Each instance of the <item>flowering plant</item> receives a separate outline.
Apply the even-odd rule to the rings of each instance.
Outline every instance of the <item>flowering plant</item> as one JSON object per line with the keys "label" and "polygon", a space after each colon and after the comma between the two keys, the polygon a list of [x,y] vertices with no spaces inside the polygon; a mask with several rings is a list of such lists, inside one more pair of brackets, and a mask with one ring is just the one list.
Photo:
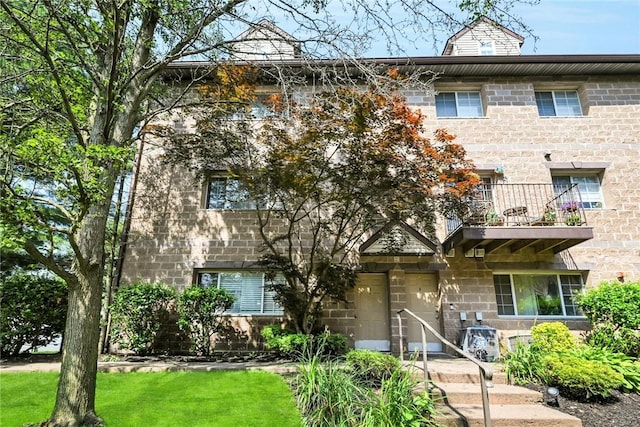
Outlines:
{"label": "flowering plant", "polygon": [[575,202],[569,202],[562,205],[562,210],[565,212],[574,212],[578,210],[578,204]]}

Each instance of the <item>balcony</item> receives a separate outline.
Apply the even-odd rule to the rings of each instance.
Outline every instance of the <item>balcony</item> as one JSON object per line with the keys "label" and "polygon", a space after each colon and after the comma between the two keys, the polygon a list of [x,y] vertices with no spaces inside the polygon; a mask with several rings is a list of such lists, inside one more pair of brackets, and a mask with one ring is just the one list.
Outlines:
{"label": "balcony", "polygon": [[536,253],[547,251],[557,253],[593,238],[593,230],[587,224],[584,208],[587,203],[583,203],[577,185],[559,187],[551,184],[494,184],[480,186],[476,194],[463,215],[458,218],[446,219],[447,236],[443,244],[445,251],[456,248],[465,252],[476,249],[483,249],[485,254],[506,248],[512,253],[517,253],[531,247]]}

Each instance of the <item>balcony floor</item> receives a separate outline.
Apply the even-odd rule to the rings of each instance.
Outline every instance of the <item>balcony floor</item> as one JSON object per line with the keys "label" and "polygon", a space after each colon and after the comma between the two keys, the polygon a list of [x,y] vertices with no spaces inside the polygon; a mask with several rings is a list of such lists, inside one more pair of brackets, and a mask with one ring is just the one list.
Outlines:
{"label": "balcony floor", "polygon": [[526,226],[461,226],[447,237],[443,244],[445,252],[455,248],[461,248],[465,253],[472,249],[481,248],[485,250],[485,255],[506,247],[513,254],[528,248],[533,248],[536,253],[547,251],[557,253],[593,238],[593,227],[579,226]]}

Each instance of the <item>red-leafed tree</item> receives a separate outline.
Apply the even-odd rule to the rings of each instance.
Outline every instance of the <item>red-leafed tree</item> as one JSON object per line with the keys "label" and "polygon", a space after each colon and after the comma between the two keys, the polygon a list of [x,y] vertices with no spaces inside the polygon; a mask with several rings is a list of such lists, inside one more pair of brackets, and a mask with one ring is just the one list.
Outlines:
{"label": "red-leafed tree", "polygon": [[358,247],[367,233],[388,221],[408,221],[429,235],[433,234],[437,214],[451,211],[461,204],[478,182],[463,148],[454,142],[455,137],[443,129],[436,130],[431,138],[426,136],[421,112],[410,108],[401,96],[343,88],[313,96],[298,105],[280,96],[271,97],[269,105],[273,114],[264,119],[253,135],[247,136],[248,127],[244,126],[242,135],[232,138],[228,127],[218,125],[219,116],[201,116],[199,136],[174,142],[169,158],[187,159],[197,168],[211,167],[210,158],[220,159],[215,168],[225,168],[238,178],[256,204],[256,214],[264,250],[260,262],[272,276],[283,274],[285,281],[273,281],[270,286],[298,331],[309,333],[317,327],[323,299],[345,300],[346,291],[354,286]]}

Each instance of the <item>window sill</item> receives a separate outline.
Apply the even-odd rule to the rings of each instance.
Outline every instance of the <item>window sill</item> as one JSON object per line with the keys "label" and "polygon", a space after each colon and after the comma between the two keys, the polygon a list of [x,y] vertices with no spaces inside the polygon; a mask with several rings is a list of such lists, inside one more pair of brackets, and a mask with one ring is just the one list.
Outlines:
{"label": "window sill", "polygon": [[284,313],[277,314],[273,314],[269,313],[268,314],[258,313],[224,313],[223,316],[228,317],[280,317],[284,316]]}
{"label": "window sill", "polygon": [[587,321],[588,319],[584,316],[574,316],[552,315],[539,315],[535,316],[529,315],[498,315],[498,319],[512,320],[533,320],[531,321],[540,320],[578,320],[583,321],[581,320]]}
{"label": "window sill", "polygon": [[440,120],[441,119],[445,119],[447,120],[452,119],[456,120],[467,119],[489,119],[489,117],[485,116],[469,116],[465,117],[461,116],[436,116],[436,119]]}

